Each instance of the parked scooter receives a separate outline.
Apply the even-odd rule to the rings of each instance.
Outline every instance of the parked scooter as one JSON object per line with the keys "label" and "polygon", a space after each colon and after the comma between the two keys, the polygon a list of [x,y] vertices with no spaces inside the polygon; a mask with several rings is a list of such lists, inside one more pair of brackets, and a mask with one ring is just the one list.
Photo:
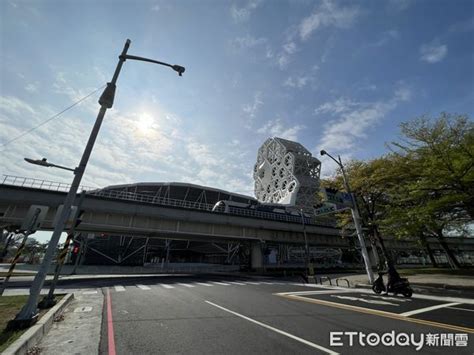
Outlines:
{"label": "parked scooter", "polygon": [[413,293],[409,283],[408,279],[404,278],[400,278],[391,284],[388,291],[385,285],[383,279],[383,275],[387,273],[383,272],[379,272],[379,277],[375,280],[373,284],[372,289],[375,293],[379,294],[386,291],[393,293],[396,295],[400,293],[401,294],[406,297],[411,297]]}

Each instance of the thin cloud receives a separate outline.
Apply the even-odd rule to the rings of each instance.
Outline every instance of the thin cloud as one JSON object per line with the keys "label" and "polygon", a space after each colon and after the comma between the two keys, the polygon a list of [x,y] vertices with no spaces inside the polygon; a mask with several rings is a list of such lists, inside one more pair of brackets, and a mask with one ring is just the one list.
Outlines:
{"label": "thin cloud", "polygon": [[250,0],[246,5],[242,7],[237,7],[234,3],[231,7],[230,10],[231,16],[235,22],[239,23],[248,21],[251,15],[263,2],[263,0]]}
{"label": "thin cloud", "polygon": [[388,113],[394,110],[399,104],[411,100],[412,94],[411,90],[406,87],[399,87],[389,99],[372,102],[360,102],[344,98],[339,98],[334,101],[325,103],[319,106],[314,112],[319,115],[328,115],[332,117],[325,126],[323,131],[323,135],[318,144],[318,148],[313,149],[318,152],[321,148],[331,152],[351,155],[350,154],[367,139],[372,129],[380,123]]}
{"label": "thin cloud", "polygon": [[308,84],[309,84],[313,77],[309,76],[295,76],[297,77],[289,76],[284,83],[284,86],[292,88],[302,89],[303,88]]}
{"label": "thin cloud", "polygon": [[439,62],[443,60],[446,56],[448,52],[448,47],[443,44],[432,43],[430,44],[423,44],[420,48],[420,60],[424,61],[431,64]]}
{"label": "thin cloud", "polygon": [[389,0],[388,3],[388,10],[390,11],[401,12],[407,10],[411,5],[413,1],[411,0]]}
{"label": "thin cloud", "polygon": [[267,121],[264,125],[257,130],[257,133],[263,134],[267,136],[275,136],[286,139],[290,140],[297,141],[299,132],[306,127],[303,125],[286,126],[280,119],[271,120]]}
{"label": "thin cloud", "polygon": [[238,49],[249,49],[264,45],[267,43],[267,39],[262,37],[258,38],[254,37],[250,35],[247,35],[242,37],[238,37],[231,41],[231,44],[233,48]]}
{"label": "thin cloud", "polygon": [[264,103],[262,97],[262,93],[258,91],[254,94],[252,103],[249,103],[243,106],[242,110],[246,115],[248,117],[247,122],[245,125],[246,128],[251,129],[252,127],[253,122],[260,108]]}
{"label": "thin cloud", "polygon": [[307,40],[313,32],[321,28],[327,27],[348,28],[352,26],[361,13],[358,7],[352,6],[346,6],[340,7],[334,2],[330,0],[324,0],[320,6],[309,16],[303,19],[299,26],[299,32],[301,40]]}
{"label": "thin cloud", "polygon": [[381,33],[379,36],[378,40],[369,44],[369,46],[376,47],[380,47],[385,45],[394,40],[398,40],[400,38],[400,34],[398,30],[393,29]]}
{"label": "thin cloud", "polygon": [[32,93],[36,93],[37,92],[39,87],[39,83],[37,82],[33,82],[35,83],[30,83],[25,86],[25,90],[28,92]]}

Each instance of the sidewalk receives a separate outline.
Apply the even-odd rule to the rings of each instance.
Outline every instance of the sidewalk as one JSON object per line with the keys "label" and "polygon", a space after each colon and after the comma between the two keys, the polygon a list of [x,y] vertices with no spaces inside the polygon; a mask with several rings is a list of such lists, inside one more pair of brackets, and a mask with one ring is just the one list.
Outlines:
{"label": "sidewalk", "polygon": [[99,346],[101,331],[101,327],[103,303],[103,295],[100,289],[90,289],[74,293],[74,300],[68,305],[60,319],[54,323],[50,330],[36,347],[41,351],[41,354],[54,355],[71,354],[80,355],[97,354],[99,350]]}
{"label": "sidewalk", "polygon": [[[474,290],[474,277],[470,276],[453,275],[445,274],[414,274],[416,275],[405,276],[401,275],[401,277],[406,277],[412,285],[424,286],[450,289],[463,289]],[[363,274],[357,274],[359,275],[343,276],[340,277],[349,280],[351,286],[362,285],[369,286],[367,275]]]}

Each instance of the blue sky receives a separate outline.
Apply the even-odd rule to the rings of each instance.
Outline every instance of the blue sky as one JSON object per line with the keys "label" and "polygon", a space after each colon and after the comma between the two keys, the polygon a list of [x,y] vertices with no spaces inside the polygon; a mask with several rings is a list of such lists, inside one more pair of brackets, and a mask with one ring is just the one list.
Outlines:
{"label": "blue sky", "polygon": [[[374,1],[150,1],[27,1],[5,0],[0,2],[1,21],[0,82],[0,144],[43,121],[110,80],[125,39],[132,39],[129,53],[186,66],[183,78],[167,68],[140,62],[126,61],[119,79],[114,108],[108,111],[83,181],[84,185],[99,186],[146,181],[181,181],[211,186],[246,194],[253,194],[252,171],[258,148],[270,135],[299,141],[317,157],[320,149],[349,158],[373,158],[386,152],[385,143],[397,138],[399,123],[424,114],[437,115],[442,111],[472,114],[474,98],[474,6],[472,1],[412,1],[408,0]],[[0,148],[0,173],[69,182],[73,179],[68,172],[28,165],[22,157],[42,158],[71,167],[76,166],[98,111],[98,94],[28,135]],[[330,175],[335,170],[331,162],[323,159],[323,176]]]}

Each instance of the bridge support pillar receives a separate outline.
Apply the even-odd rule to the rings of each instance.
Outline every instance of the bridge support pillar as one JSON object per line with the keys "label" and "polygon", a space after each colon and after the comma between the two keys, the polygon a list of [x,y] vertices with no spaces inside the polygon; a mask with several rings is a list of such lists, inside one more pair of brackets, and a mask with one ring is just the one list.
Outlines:
{"label": "bridge support pillar", "polygon": [[263,255],[260,243],[258,242],[252,242],[251,245],[251,269],[259,271],[263,269]]}

